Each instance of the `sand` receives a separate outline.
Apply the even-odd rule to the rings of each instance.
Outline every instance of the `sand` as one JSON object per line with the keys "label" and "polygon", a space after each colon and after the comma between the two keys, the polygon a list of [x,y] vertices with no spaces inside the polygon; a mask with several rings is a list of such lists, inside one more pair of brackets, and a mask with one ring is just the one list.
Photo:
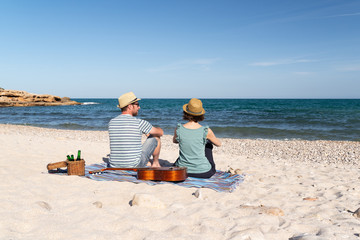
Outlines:
{"label": "sand", "polygon": [[[360,142],[314,141],[285,140],[281,141],[271,140],[222,139],[223,146],[213,152],[218,169],[225,171],[231,169],[245,174],[245,180],[233,193],[222,193],[207,189],[186,188],[169,184],[151,186],[146,184],[138,184],[122,182],[100,182],[77,176],[47,174],[46,165],[51,162],[63,161],[69,151],[76,152],[80,148],[87,164],[100,163],[109,152],[108,132],[98,131],[79,131],[46,129],[27,126],[1,125],[0,127],[0,207],[0,239],[165,239],[360,239],[360,212],[354,213],[360,206]],[[172,136],[163,136],[160,159],[164,162],[174,162],[178,153],[178,146],[172,143]],[[141,199],[136,206],[132,201],[135,196]]]}

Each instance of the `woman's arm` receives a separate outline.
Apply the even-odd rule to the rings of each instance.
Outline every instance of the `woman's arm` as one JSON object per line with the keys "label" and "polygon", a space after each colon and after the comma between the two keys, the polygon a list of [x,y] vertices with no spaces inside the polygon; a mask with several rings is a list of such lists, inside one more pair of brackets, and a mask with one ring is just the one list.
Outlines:
{"label": "woman's arm", "polygon": [[178,143],[177,139],[176,141],[177,136],[176,132],[177,128],[176,127],[173,138],[173,143]]}
{"label": "woman's arm", "polygon": [[209,139],[215,146],[219,147],[221,146],[221,142],[220,141],[215,135],[213,131],[209,128],[208,129],[207,139]]}

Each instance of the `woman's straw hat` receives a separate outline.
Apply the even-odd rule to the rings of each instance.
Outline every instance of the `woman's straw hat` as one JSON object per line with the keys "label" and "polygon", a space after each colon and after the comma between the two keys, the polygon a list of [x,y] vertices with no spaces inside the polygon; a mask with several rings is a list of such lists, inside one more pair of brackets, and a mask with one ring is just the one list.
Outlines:
{"label": "woman's straw hat", "polygon": [[200,116],[204,114],[205,114],[205,110],[203,109],[201,100],[194,98],[192,98],[189,102],[188,104],[183,105],[183,111],[191,115],[196,116]]}
{"label": "woman's straw hat", "polygon": [[130,104],[138,101],[142,99],[136,98],[136,97],[134,93],[133,92],[129,92],[127,93],[126,93],[122,95],[118,98],[119,103],[118,107],[121,108],[128,106]]}

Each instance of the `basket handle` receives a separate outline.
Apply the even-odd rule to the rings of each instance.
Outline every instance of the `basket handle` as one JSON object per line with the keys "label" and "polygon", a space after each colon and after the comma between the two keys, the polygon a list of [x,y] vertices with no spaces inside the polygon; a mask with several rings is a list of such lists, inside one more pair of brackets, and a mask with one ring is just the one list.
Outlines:
{"label": "basket handle", "polygon": [[47,169],[50,170],[58,168],[67,167],[67,161],[61,161],[63,162],[50,163],[47,165]]}

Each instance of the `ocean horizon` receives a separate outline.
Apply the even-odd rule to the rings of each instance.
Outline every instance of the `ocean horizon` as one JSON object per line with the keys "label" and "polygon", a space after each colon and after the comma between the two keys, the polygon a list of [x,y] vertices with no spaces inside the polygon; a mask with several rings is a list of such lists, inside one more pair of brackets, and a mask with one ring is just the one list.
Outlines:
{"label": "ocean horizon", "polygon": [[[263,99],[201,98],[205,111],[205,120],[200,124],[210,126],[217,136],[222,138],[265,139],[275,139],[286,140],[291,139],[314,140],[331,140],[360,141],[360,99],[289,99],[285,98]],[[0,123],[7,124],[27,125],[48,128],[76,130],[95,130],[106,131],[109,120],[121,114],[116,98],[73,98],[71,99],[82,103],[82,105],[65,106],[48,106],[0,108]],[[177,123],[183,123],[182,116],[182,105],[188,103],[189,98],[142,98],[138,117],[146,120],[155,126],[163,128],[166,135],[173,135]]]}

